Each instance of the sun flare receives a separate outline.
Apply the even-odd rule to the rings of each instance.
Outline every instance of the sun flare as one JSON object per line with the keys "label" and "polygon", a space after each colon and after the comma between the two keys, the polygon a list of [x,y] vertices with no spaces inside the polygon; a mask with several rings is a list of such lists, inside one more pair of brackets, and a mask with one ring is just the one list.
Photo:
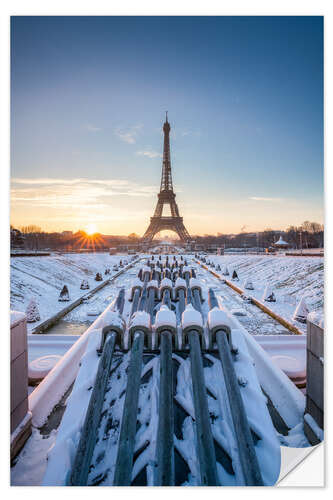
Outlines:
{"label": "sun flare", "polygon": [[88,235],[91,235],[97,232],[97,229],[96,224],[92,223],[91,223],[86,226],[86,231]]}

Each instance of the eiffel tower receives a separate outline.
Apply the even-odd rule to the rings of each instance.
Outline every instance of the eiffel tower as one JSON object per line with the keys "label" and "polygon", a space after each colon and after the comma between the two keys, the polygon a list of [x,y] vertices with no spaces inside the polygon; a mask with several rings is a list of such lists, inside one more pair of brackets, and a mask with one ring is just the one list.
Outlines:
{"label": "eiffel tower", "polygon": [[[186,242],[190,240],[190,236],[183,223],[183,219],[179,214],[179,210],[175,199],[176,195],[173,191],[172,177],[171,172],[170,149],[170,145],[169,136],[171,127],[168,121],[167,111],[166,114],[166,120],[163,126],[164,138],[163,160],[161,184],[154,216],[150,218],[150,223],[145,233],[142,238],[142,243],[147,243],[151,242],[156,234],[163,230],[171,230],[177,233],[182,242]],[[162,216],[164,204],[169,204],[171,213],[171,216]]]}

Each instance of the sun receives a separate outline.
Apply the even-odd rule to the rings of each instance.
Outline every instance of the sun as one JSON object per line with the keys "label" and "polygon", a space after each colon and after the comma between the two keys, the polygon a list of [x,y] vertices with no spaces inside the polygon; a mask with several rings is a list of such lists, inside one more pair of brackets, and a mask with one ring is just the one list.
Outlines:
{"label": "sun", "polygon": [[96,224],[92,223],[89,223],[86,227],[86,232],[88,235],[92,235],[97,232],[97,228]]}

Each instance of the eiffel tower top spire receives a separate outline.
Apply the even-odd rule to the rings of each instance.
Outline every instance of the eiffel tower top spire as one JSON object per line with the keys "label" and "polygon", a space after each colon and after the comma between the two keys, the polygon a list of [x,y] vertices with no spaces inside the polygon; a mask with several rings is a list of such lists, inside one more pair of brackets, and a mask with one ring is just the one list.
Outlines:
{"label": "eiffel tower top spire", "polygon": [[171,128],[168,119],[167,110],[166,113],[166,119],[163,125],[164,138],[163,159],[162,174],[161,181],[160,192],[165,191],[169,191],[173,192],[173,187],[171,170],[170,147],[170,143],[169,136]]}

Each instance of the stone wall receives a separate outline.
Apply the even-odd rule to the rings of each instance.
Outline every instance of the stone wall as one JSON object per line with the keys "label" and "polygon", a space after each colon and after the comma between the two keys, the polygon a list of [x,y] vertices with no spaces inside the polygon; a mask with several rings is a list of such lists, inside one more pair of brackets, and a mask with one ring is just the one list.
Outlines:
{"label": "stone wall", "polygon": [[11,328],[10,332],[11,338],[11,413],[11,457],[15,456],[31,432],[31,414],[28,407],[28,368],[27,345],[27,333],[26,318],[24,313],[16,312],[11,312]]}

